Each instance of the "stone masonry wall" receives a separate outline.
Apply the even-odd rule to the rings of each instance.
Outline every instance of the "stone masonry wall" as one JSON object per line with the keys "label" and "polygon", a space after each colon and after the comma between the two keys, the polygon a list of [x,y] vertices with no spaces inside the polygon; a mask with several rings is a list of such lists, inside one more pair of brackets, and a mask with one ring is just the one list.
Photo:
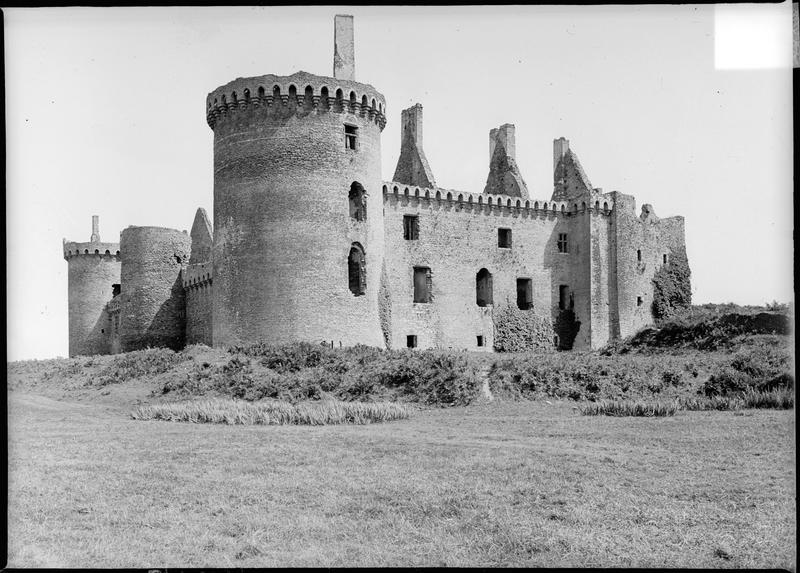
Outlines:
{"label": "stone masonry wall", "polygon": [[[652,280],[656,270],[663,264],[665,254],[668,258],[671,250],[684,245],[684,218],[679,216],[661,219],[656,216],[649,205],[643,206],[643,213],[638,217],[635,212],[636,206],[634,197],[616,192],[612,192],[616,207],[612,216],[614,240],[616,246],[615,261],[617,280],[617,302],[619,317],[619,336],[624,338],[633,334],[643,327],[653,323],[654,319],[652,314],[653,288]],[[638,251],[642,253],[639,261]]]}
{"label": "stone masonry wall", "polygon": [[[380,163],[380,135],[383,124],[383,97],[365,84],[301,73],[286,77],[269,76],[236,80],[208,95],[209,108],[219,110],[223,96],[230,102],[238,97],[241,104],[208,118],[214,134],[213,341],[216,347],[260,339],[274,344],[302,340],[384,346],[378,314],[378,295],[384,250]],[[356,296],[348,287],[348,257],[353,243],[358,243],[366,254],[366,293]],[[358,221],[350,216],[349,193],[354,181],[366,189],[366,221]],[[345,126],[357,128],[357,149],[347,149]],[[270,95],[256,101],[255,95],[263,84]],[[250,95],[249,103],[243,103],[245,89]]]}
{"label": "stone masonry wall", "polygon": [[181,272],[190,254],[190,239],[188,234],[176,230],[157,227],[128,227],[121,232],[121,250],[123,254],[121,273],[121,321],[120,338],[123,353],[148,347],[167,347],[178,350],[185,345],[185,300]]}
{"label": "stone masonry wall", "polygon": [[64,242],[64,256],[68,263],[68,305],[69,327],[69,356],[104,354],[110,353],[109,342],[107,337],[108,318],[105,312],[106,303],[112,298],[112,284],[120,282],[120,268],[119,245],[115,243],[84,243]]}
{"label": "stone masonry wall", "polygon": [[212,263],[191,264],[185,269],[183,279],[186,301],[186,344],[204,344],[212,347],[212,313],[213,287],[211,274]]}
{"label": "stone masonry wall", "polygon": [[[433,347],[478,350],[477,336],[484,336],[485,351],[493,348],[493,307],[516,306],[516,278],[531,278],[533,288],[533,309],[529,310],[550,321],[558,307],[559,285],[564,284],[577,291],[576,312],[587,325],[588,301],[584,310],[580,303],[583,287],[573,276],[581,254],[558,254],[557,241],[559,233],[575,233],[574,217],[567,214],[565,204],[540,201],[521,202],[518,209],[516,197],[494,196],[491,207],[484,195],[410,188],[394,183],[385,183],[385,232],[387,276],[391,291],[392,348],[404,348],[409,335],[416,335],[419,348]],[[430,303],[413,303],[413,270],[415,266],[429,267],[432,271],[433,299]],[[476,302],[476,274],[485,267],[493,276],[493,306],[479,307]],[[419,240],[404,240],[403,215],[418,215]],[[498,228],[511,228],[512,244],[510,249],[498,247]]]}

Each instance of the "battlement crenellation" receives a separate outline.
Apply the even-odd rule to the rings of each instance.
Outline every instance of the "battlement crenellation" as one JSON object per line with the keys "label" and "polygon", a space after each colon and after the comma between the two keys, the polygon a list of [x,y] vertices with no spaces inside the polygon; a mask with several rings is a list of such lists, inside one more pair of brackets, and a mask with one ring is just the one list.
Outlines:
{"label": "battlement crenellation", "polygon": [[382,131],[386,124],[386,109],[385,98],[371,85],[343,79],[315,75],[301,71],[288,76],[267,75],[249,78],[238,78],[216,89],[207,95],[207,123],[213,130],[220,119],[238,110],[261,108],[267,113],[285,114],[300,113],[348,113],[376,123]]}

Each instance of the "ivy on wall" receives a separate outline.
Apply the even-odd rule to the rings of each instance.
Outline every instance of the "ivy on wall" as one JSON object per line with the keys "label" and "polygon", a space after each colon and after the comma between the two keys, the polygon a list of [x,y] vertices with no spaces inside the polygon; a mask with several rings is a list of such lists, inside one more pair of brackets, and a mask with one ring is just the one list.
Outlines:
{"label": "ivy on wall", "polygon": [[570,309],[559,310],[554,330],[558,336],[557,344],[558,350],[571,350],[581,325],[580,321],[576,320],[574,311]]}
{"label": "ivy on wall", "polygon": [[652,308],[653,316],[657,322],[672,318],[678,311],[691,307],[691,274],[685,248],[681,246],[680,250],[671,250],[667,263],[661,266],[653,276],[654,294]]}
{"label": "ivy on wall", "polygon": [[494,335],[494,350],[500,352],[518,352],[552,347],[553,328],[550,319],[539,316],[529,310],[521,310],[514,306],[504,306],[493,309]]}
{"label": "ivy on wall", "polygon": [[391,339],[391,297],[388,285],[388,278],[386,268],[384,263],[381,270],[378,298],[378,315],[386,349],[391,350],[392,346]]}

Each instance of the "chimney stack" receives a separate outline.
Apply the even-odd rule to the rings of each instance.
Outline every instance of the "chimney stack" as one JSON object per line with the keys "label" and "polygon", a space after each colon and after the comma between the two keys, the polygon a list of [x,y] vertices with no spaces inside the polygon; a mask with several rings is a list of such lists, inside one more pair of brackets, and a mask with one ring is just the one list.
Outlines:
{"label": "chimney stack", "polygon": [[334,45],[334,78],[344,80],[355,81],[354,46],[354,38],[353,15],[335,15]]}
{"label": "chimney stack", "polygon": [[99,216],[93,214],[92,219],[92,232],[90,242],[94,243],[96,242],[100,242],[99,227]]}
{"label": "chimney stack", "polygon": [[569,150],[569,141],[563,137],[554,140],[553,145],[553,168],[554,172],[555,172],[560,162]]}

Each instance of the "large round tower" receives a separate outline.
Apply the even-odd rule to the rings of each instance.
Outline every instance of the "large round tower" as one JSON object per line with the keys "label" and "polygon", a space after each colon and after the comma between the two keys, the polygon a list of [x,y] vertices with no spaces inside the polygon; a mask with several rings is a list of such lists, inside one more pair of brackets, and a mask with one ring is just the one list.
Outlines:
{"label": "large round tower", "polygon": [[383,255],[383,230],[380,135],[385,123],[385,99],[372,86],[354,81],[352,17],[336,16],[335,28],[334,78],[300,72],[284,77],[269,75],[234,80],[210,93],[207,99],[207,120],[214,133],[213,343],[217,346],[256,340],[277,343],[301,340],[384,345],[378,315],[378,292]]}
{"label": "large round tower", "polygon": [[118,243],[101,243],[99,232],[99,216],[92,216],[92,234],[89,242],[74,242],[63,239],[63,255],[68,264],[68,310],[69,332],[69,356],[84,355],[106,354],[110,353],[110,334],[108,320],[105,311],[106,304],[112,299],[112,284],[120,284],[120,247]]}
{"label": "large round tower", "polygon": [[185,335],[185,302],[181,271],[189,259],[190,239],[186,232],[166,228],[129,226],[121,232],[121,249],[124,254],[121,269],[121,284],[120,333],[121,351],[126,352],[151,347],[168,347],[176,350],[184,347]]}

